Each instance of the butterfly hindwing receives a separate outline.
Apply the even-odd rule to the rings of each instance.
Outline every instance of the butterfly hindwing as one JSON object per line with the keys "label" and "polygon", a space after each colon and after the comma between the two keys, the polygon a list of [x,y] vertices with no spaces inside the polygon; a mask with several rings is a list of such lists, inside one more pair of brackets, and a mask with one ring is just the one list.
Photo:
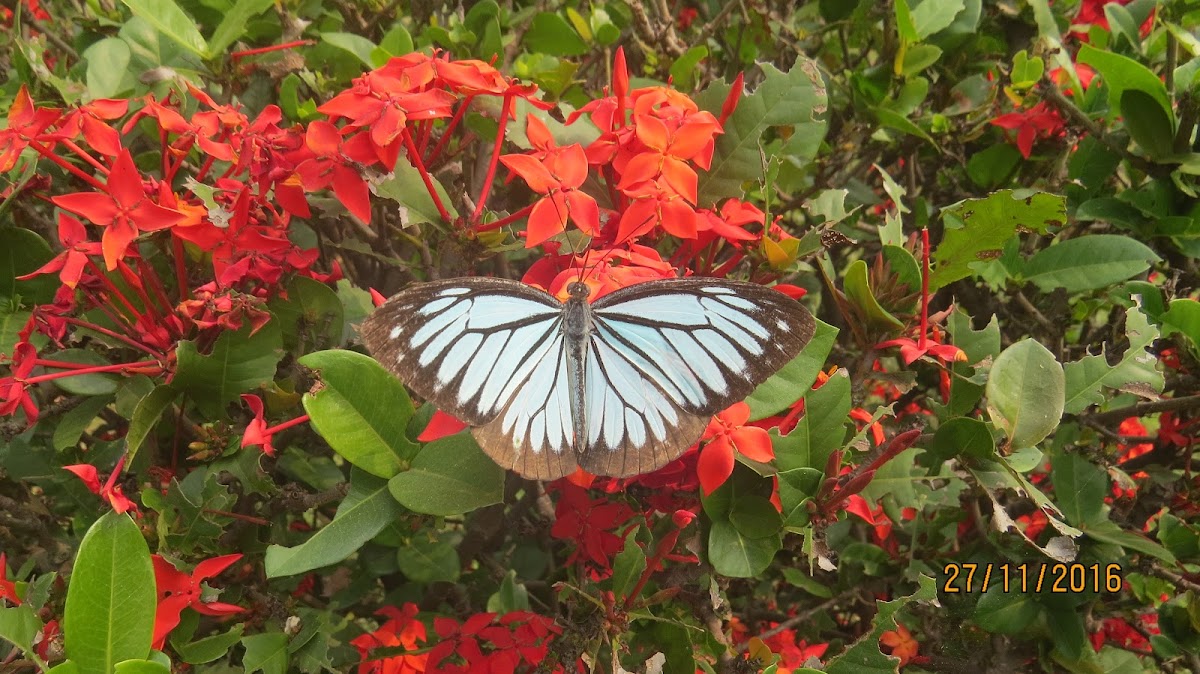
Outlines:
{"label": "butterfly hindwing", "polygon": [[585,409],[589,411],[587,452],[579,460],[585,469],[608,475],[631,475],[655,469],[677,457],[700,437],[711,415],[746,397],[755,387],[795,357],[812,336],[816,327],[811,315],[798,304],[777,291],[749,283],[703,278],[691,278],[649,282],[628,287],[600,298],[592,306],[594,327],[586,373]]}

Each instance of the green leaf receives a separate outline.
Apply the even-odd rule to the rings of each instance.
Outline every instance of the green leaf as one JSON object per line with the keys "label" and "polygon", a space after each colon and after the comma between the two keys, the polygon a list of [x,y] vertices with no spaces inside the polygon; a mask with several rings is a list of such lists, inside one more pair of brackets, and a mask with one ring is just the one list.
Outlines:
{"label": "green leaf", "polygon": [[844,370],[839,370],[819,388],[808,392],[805,398],[806,413],[800,419],[793,430],[786,436],[773,436],[773,445],[777,464],[781,473],[800,468],[824,469],[825,463],[832,452],[843,445],[847,436],[847,417],[851,408],[851,383]]}
{"label": "green leaf", "polygon": [[645,552],[638,543],[634,535],[625,536],[624,546],[621,552],[616,555],[613,562],[612,589],[614,596],[619,600],[627,597],[645,570],[647,563]]}
{"label": "green leaf", "polygon": [[154,660],[140,659],[135,660],[127,660],[116,664],[113,670],[114,674],[171,674],[171,670],[170,666]]}
{"label": "green leaf", "polygon": [[171,644],[175,651],[183,662],[195,665],[211,662],[227,654],[231,647],[241,639],[244,628],[244,624],[237,624],[227,631],[196,640],[189,643],[178,643],[172,640]]}
{"label": "green leaf", "polygon": [[974,623],[989,633],[1004,634],[1018,634],[1031,626],[1041,612],[1041,605],[1029,594],[1017,592],[1005,592],[1003,582],[993,582],[977,603],[973,616]]}
{"label": "green leaf", "polygon": [[91,526],[81,542],[70,579],[63,622],[66,656],[76,663],[81,674],[109,674],[117,663],[125,660],[146,658],[151,649],[156,603],[155,577],[148,547],[139,528],[129,515],[109,511]]}
{"label": "green leaf", "polygon": [[684,92],[693,91],[699,63],[710,54],[706,45],[695,45],[673,62],[669,70],[675,88]]}
{"label": "green leaf", "polygon": [[456,548],[450,541],[443,537],[432,540],[423,533],[418,533],[408,544],[400,547],[397,552],[397,562],[400,569],[411,581],[419,583],[446,582],[455,582],[460,574],[461,564]]}
{"label": "green leaf", "polygon": [[714,520],[709,533],[707,554],[715,572],[721,575],[738,578],[748,578],[758,576],[769,567],[776,553],[781,548],[781,540],[778,534],[760,538],[750,538],[741,533],[732,523],[722,520]]}
{"label": "green leaf", "polygon": [[[376,45],[365,37],[353,33],[335,32],[322,32],[320,36],[322,41],[334,47],[347,52],[359,59],[367,67],[372,68],[376,65],[372,58],[372,53],[375,49]],[[408,162],[398,161],[397,167]]]}
{"label": "green leaf", "polygon": [[952,24],[959,13],[965,9],[965,0],[923,0],[919,5],[911,9],[911,17],[918,40],[923,40],[947,28]]}
{"label": "green leaf", "polygon": [[1066,220],[1066,201],[1062,196],[1038,192],[1003,190],[982,199],[969,199],[947,207],[942,211],[946,224],[945,236],[933,255],[934,267],[930,279],[931,291],[973,274],[972,265],[999,251],[1019,230],[1031,230],[1044,234],[1049,226],[1061,226]]}
{"label": "green leaf", "polygon": [[[972,460],[967,466],[968,471],[975,481],[987,494],[993,505],[992,519],[995,529],[1001,532],[1011,531],[1022,537],[1029,545],[1036,548],[1046,555],[1060,562],[1070,562],[1076,558],[1077,547],[1072,539],[1082,535],[1081,531],[1061,521],[1062,514],[1058,507],[1046,497],[1044,493],[1002,459]],[[1009,492],[1033,500],[1046,516],[1049,523],[1060,535],[1051,539],[1046,546],[1039,545],[1025,534],[1008,512],[998,496]]]}
{"label": "green leaf", "polygon": [[767,498],[753,494],[739,494],[734,498],[728,519],[742,536],[752,539],[759,539],[773,536],[777,537],[782,526],[782,520],[780,514]]}
{"label": "green leaf", "polygon": [[1135,142],[1153,159],[1160,159],[1173,154],[1174,139],[1175,135],[1171,120],[1151,95],[1136,89],[1127,89],[1120,95],[1120,110],[1126,128]]}
{"label": "green leaf", "polygon": [[969,178],[978,186],[985,189],[994,189],[1002,186],[1008,181],[1022,161],[1021,153],[1010,144],[996,144],[972,154],[967,163],[966,171]]}
{"label": "green leaf", "polygon": [[1108,492],[1108,478],[1105,472],[1078,454],[1061,451],[1055,451],[1051,457],[1051,475],[1056,501],[1068,522],[1080,527],[1086,524],[1105,520],[1104,512],[1105,508],[1104,499]]}
{"label": "green leaf", "polygon": [[502,581],[499,590],[490,596],[486,608],[488,612],[507,613],[514,611],[528,611],[531,607],[526,586],[516,581],[516,571],[509,570]]}
{"label": "green leaf", "polygon": [[250,392],[273,380],[282,352],[282,340],[279,322],[272,320],[251,335],[252,326],[246,325],[236,332],[226,331],[219,336],[209,355],[200,355],[194,341],[182,341],[177,348],[177,370],[171,386],[187,394],[209,419],[224,418],[226,405],[239,399],[240,394]]}
{"label": "green leaf", "polygon": [[[764,135],[769,129],[790,127],[791,137],[773,156],[799,167],[812,160],[826,132],[826,121],[821,118],[827,107],[826,92],[818,69],[814,61],[802,56],[786,74],[767,62],[758,64],[764,75],[760,84],[753,92],[742,95],[734,113],[725,121],[724,134],[718,136],[710,170],[699,175],[698,189],[700,206],[707,207],[727,197],[742,197],[744,183],[762,181],[764,175],[760,149],[767,144]],[[702,109],[718,114],[730,90],[730,84],[715,81],[696,98]]]}
{"label": "green leaf", "polygon": [[356,470],[352,473],[350,490],[340,505],[334,518],[300,546],[289,547],[270,545],[266,550],[265,567],[267,578],[274,578],[299,574],[339,562],[347,558],[403,514],[404,510],[390,494],[387,481],[360,470]]}
{"label": "green leaf", "polygon": [[1062,366],[1050,351],[1033,339],[1025,339],[1005,349],[994,362],[986,384],[987,410],[993,423],[1007,434],[1009,449],[1017,449],[1034,446],[1055,430],[1062,415],[1065,402],[1065,379]]}
{"label": "green leaf", "polygon": [[1014,87],[1020,89],[1027,89],[1033,86],[1041,79],[1044,72],[1044,60],[1037,56],[1030,58],[1026,50],[1022,50],[1013,56],[1013,64],[1010,78]]}
{"label": "green leaf", "polygon": [[419,449],[405,434],[406,425],[413,412],[412,404],[402,384],[371,358],[351,351],[333,350],[311,353],[299,359],[300,364],[315,371],[318,382],[303,398],[303,403],[314,427],[339,454],[352,464],[378,477],[390,478],[408,465]]}
{"label": "green leaf", "polygon": [[286,299],[280,299],[270,303],[271,315],[280,323],[284,348],[293,349],[302,344],[311,350],[315,347],[335,346],[341,342],[345,322],[343,305],[336,292],[326,284],[307,277],[297,276],[288,283]]}
{"label": "green leaf", "polygon": [[68,412],[59,419],[53,433],[52,444],[56,450],[60,450],[75,446],[82,435],[101,411],[113,402],[113,396],[94,396],[86,399],[76,407]]}
{"label": "green leaf", "polygon": [[881,306],[873,294],[869,285],[868,268],[866,261],[860,259],[852,262],[846,270],[843,280],[843,287],[847,299],[858,308],[865,318],[867,325],[874,329],[895,332],[902,330],[906,325]]}
{"label": "green leaf", "polygon": [[770,416],[792,405],[811,388],[823,366],[833,346],[838,330],[817,319],[814,337],[793,360],[757,387],[744,401],[750,406],[750,420],[756,420]]}
{"label": "green leaf", "polygon": [[172,0],[121,0],[134,15],[152,25],[158,32],[197,56],[204,58],[210,57],[209,47],[197,28],[197,22],[189,16]]}
{"label": "green leaf", "polygon": [[985,423],[977,419],[966,417],[955,417],[940,425],[929,444],[928,459],[922,461],[923,465],[930,466],[958,456],[977,458],[989,458],[995,455],[995,443],[991,433]]}
{"label": "green leaf", "polygon": [[571,25],[559,14],[552,12],[541,12],[535,16],[529,28],[525,33],[522,39],[528,50],[532,52],[540,52],[555,56],[578,56],[587,52],[588,46]]}
{"label": "green leaf", "polygon": [[246,674],[252,674],[260,670],[265,674],[286,674],[288,665],[288,636],[281,632],[269,632],[244,637],[240,640],[246,651],[242,659],[242,665]]}
{"label": "green leaf", "polygon": [[[398,218],[402,226],[426,223],[443,223],[443,219],[427,189],[418,170],[405,159],[397,161],[392,173],[393,177],[375,186],[374,193],[379,196],[393,200],[398,204]],[[435,177],[429,176],[441,203],[452,219],[457,218],[458,214],[446,190]]]}
{"label": "green leaf", "polygon": [[131,79],[128,70],[132,56],[131,49],[126,41],[117,37],[106,37],[90,45],[82,54],[87,65],[85,80],[87,84],[88,94],[91,99],[113,98],[130,90]]}
{"label": "green leaf", "polygon": [[[55,380],[58,387],[69,393],[86,396],[105,396],[116,393],[119,379],[117,375],[105,373],[94,373],[65,377]],[[71,348],[44,355],[38,354],[41,358],[58,362],[81,364],[92,366],[112,365],[111,363],[97,353],[83,349],[77,349]]]}
{"label": "green leaf", "polygon": [[1128,90],[1141,91],[1154,102],[1168,121],[1170,130],[1176,126],[1170,97],[1162,80],[1148,68],[1137,61],[1121,55],[1096,48],[1084,42],[1080,47],[1075,62],[1092,66],[1101,76],[1108,92],[1110,117],[1122,113],[1121,101],[1124,93]]}
{"label": "green leaf", "polygon": [[0,301],[0,353],[10,357],[19,339],[19,333],[23,328],[32,314],[27,311],[11,311],[7,302]]}
{"label": "green leaf", "polygon": [[232,7],[223,12],[221,21],[211,36],[208,42],[210,54],[222,54],[232,44],[247,33],[247,29],[251,19],[257,17],[273,6],[275,0],[237,0]]}
{"label": "green leaf", "polygon": [[1193,299],[1177,298],[1170,301],[1167,311],[1161,316],[1164,337],[1178,333],[1190,340],[1193,351],[1200,350],[1200,303]]}
{"label": "green leaf", "polygon": [[470,435],[463,433],[443,438],[425,445],[413,461],[411,469],[391,477],[389,485],[392,495],[403,505],[416,512],[435,515],[453,515],[463,513],[502,501],[505,471],[484,454]]}
{"label": "green leaf", "polygon": [[1096,234],[1065,240],[1040,251],[1027,260],[1022,275],[1045,293],[1060,287],[1074,293],[1109,287],[1143,272],[1160,259],[1149,247],[1134,239],[1122,235]]}
{"label": "green leaf", "polygon": [[829,674],[869,674],[875,672],[896,672],[900,661],[899,657],[884,655],[879,648],[879,640],[884,632],[897,629],[895,616],[907,605],[914,602],[932,602],[937,600],[936,583],[934,579],[923,574],[918,577],[918,590],[910,595],[901,597],[891,601],[877,601],[878,610],[872,621],[871,629],[843,652],[828,661],[823,671]]}
{"label": "green leaf", "polygon": [[[26,653],[33,652],[33,641],[43,626],[30,604],[26,603],[18,606],[0,608],[0,638],[12,643]],[[0,567],[0,575],[4,574],[4,569]]]}
{"label": "green leaf", "polygon": [[171,386],[165,385],[160,385],[138,402],[134,410],[126,438],[127,445],[128,459],[131,462],[154,427],[162,416],[179,394],[177,390]]}
{"label": "green leaf", "polygon": [[1177,563],[1175,556],[1168,550],[1139,532],[1123,529],[1118,524],[1107,519],[1101,519],[1097,521],[1081,524],[1080,528],[1085,535],[1102,542],[1117,545],[1129,551],[1134,551],[1157,558],[1169,565],[1173,565]]}
{"label": "green leaf", "polygon": [[927,44],[915,44],[905,49],[899,73],[905,77],[913,77],[934,64],[941,58],[942,51],[939,47]]}
{"label": "green leaf", "polygon": [[897,31],[899,35],[904,43],[912,43],[920,40],[920,36],[917,31],[908,0],[896,0],[894,6],[894,11]]}
{"label": "green leaf", "polygon": [[1140,307],[1127,308],[1125,316],[1125,334],[1129,344],[1115,365],[1110,366],[1106,354],[1088,355],[1064,365],[1065,381],[1065,413],[1078,414],[1092,405],[1103,403],[1105,399],[1101,392],[1103,386],[1120,390],[1139,390],[1143,392],[1161,393],[1166,383],[1156,355],[1153,350],[1153,344],[1159,337],[1158,330],[1150,324]]}

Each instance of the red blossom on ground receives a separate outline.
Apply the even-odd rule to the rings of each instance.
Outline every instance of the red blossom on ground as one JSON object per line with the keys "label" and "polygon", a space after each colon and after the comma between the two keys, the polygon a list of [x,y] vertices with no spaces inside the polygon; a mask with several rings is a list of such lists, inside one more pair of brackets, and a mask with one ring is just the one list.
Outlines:
{"label": "red blossom on ground", "polygon": [[358,674],[418,674],[426,671],[429,653],[421,652],[374,659],[370,658],[370,652],[377,648],[402,648],[408,651],[421,651],[427,638],[426,625],[415,618],[419,611],[417,605],[409,602],[399,609],[393,606],[385,606],[376,611],[376,615],[387,616],[387,620],[374,631],[352,639],[350,643],[359,651],[362,661],[357,670]]}
{"label": "red blossom on ground", "polygon": [[160,555],[151,555],[155,573],[158,603],[155,619],[153,648],[162,649],[167,636],[179,623],[183,609],[190,608],[204,615],[221,617],[243,612],[244,608],[231,604],[204,600],[206,593],[203,582],[218,575],[241,558],[241,553],[215,557],[198,563],[191,574],[180,571]]}
{"label": "red blossom on ground", "polygon": [[732,473],[735,461],[735,451],[755,461],[766,463],[774,460],[774,452],[768,432],[764,429],[747,425],[751,410],[745,402],[738,402],[713,417],[701,438],[708,441],[701,450],[697,470],[702,490],[706,496],[724,483]]}

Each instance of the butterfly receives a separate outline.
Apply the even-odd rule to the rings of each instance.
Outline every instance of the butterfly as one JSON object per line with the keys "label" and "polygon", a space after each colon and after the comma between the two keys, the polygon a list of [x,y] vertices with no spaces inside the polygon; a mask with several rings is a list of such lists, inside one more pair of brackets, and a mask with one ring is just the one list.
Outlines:
{"label": "butterfly", "polygon": [[480,447],[499,465],[532,479],[551,480],[573,473],[578,466],[596,475],[622,477],[651,472],[681,455],[700,438],[713,414],[738,401],[795,357],[814,335],[815,320],[801,304],[779,292],[756,284],[721,279],[690,277],[646,282],[618,289],[589,303],[589,287],[581,282],[570,283],[566,303],[541,290],[516,281],[497,278],[456,278],[413,285],[390,298],[363,323],[362,336],[372,356],[417,394],[470,425]]}

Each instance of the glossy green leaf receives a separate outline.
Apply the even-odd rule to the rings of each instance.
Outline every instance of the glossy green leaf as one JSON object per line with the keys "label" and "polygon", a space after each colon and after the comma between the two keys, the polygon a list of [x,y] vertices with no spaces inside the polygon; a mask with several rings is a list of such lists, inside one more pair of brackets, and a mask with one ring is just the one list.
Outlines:
{"label": "glossy green leaf", "polygon": [[1062,196],[1039,192],[1003,190],[982,199],[969,199],[947,207],[942,211],[946,226],[943,239],[933,254],[934,267],[930,279],[931,291],[973,274],[972,265],[1001,250],[1007,241],[1021,231],[1045,233],[1048,227],[1062,225],[1066,220],[1066,202]]}
{"label": "glossy green leaf", "polygon": [[81,674],[110,674],[117,663],[125,660],[146,658],[150,652],[156,605],[155,578],[148,547],[139,528],[128,514],[109,512],[91,526],[81,542],[69,583],[63,622],[66,655],[76,663]]}
{"label": "glossy green leaf", "polygon": [[516,611],[528,611],[531,607],[528,592],[525,586],[516,580],[516,571],[510,569],[505,576],[497,592],[490,596],[486,607],[488,612],[505,613]]}
{"label": "glossy green leaf", "polygon": [[268,632],[243,637],[241,641],[245,651],[242,660],[242,664],[245,674],[253,674],[261,670],[265,674],[286,674],[288,667],[288,636],[281,632]]}
{"label": "glossy green leaf", "polygon": [[163,414],[179,395],[179,391],[169,385],[160,385],[138,402],[134,409],[128,432],[126,436],[128,459],[131,462]]}
{"label": "glossy green leaf", "polygon": [[11,311],[7,302],[0,301],[0,353],[10,357],[19,339],[19,334],[32,314],[27,311]]}
{"label": "glossy green leaf", "polygon": [[793,360],[757,387],[745,400],[751,411],[750,419],[754,420],[773,415],[792,405],[809,390],[823,367],[834,343],[839,330],[817,319],[816,328],[813,338]]}
{"label": "glossy green leaf", "polygon": [[1175,135],[1171,119],[1155,99],[1149,94],[1137,89],[1127,89],[1120,95],[1120,107],[1125,126],[1136,143],[1152,158],[1157,159],[1172,155]]}
{"label": "glossy green leaf", "polygon": [[975,624],[988,632],[999,634],[1018,634],[1031,626],[1041,612],[1041,608],[1032,595],[1019,592],[1005,592],[1003,582],[992,582],[986,592],[978,599],[972,619]]}
{"label": "glossy green leaf", "polygon": [[273,380],[282,352],[282,338],[279,324],[272,320],[251,335],[252,326],[246,324],[238,332],[226,331],[220,335],[207,355],[199,354],[194,341],[182,341],[176,349],[178,368],[170,386],[187,394],[206,416],[213,419],[224,417],[226,405],[239,400],[240,394],[250,392]]}
{"label": "glossy green leaf", "polygon": [[1123,529],[1116,523],[1106,519],[1101,520],[1081,525],[1081,529],[1085,535],[1102,542],[1120,546],[1128,551],[1135,552],[1154,557],[1169,565],[1173,565],[1177,563],[1175,556],[1168,550],[1138,531]]}
{"label": "glossy green leaf", "polygon": [[965,8],[965,0],[923,0],[919,4],[911,9],[911,17],[917,38],[923,40],[949,27],[955,19]]}
{"label": "glossy green leaf", "polygon": [[435,515],[452,515],[464,513],[485,506],[501,502],[506,472],[484,454],[471,435],[463,433],[443,438],[425,445],[413,461],[410,469],[391,478],[389,485],[392,495],[404,506],[416,512]]}
{"label": "glossy green leaf", "polygon": [[[63,390],[71,394],[87,396],[107,396],[116,392],[119,379],[117,375],[106,373],[92,373],[59,378],[55,380],[56,385]],[[72,348],[62,350],[52,353],[38,356],[47,360],[68,363],[82,364],[94,366],[111,365],[111,363],[99,354],[90,350]]]}
{"label": "glossy green leaf", "polygon": [[274,0],[237,0],[231,7],[223,12],[222,19],[208,41],[208,47],[211,54],[221,54],[231,45],[246,34],[248,25],[252,19],[261,15],[273,6]]}
{"label": "glossy green leaf", "polygon": [[957,417],[947,421],[938,427],[929,446],[929,460],[923,461],[926,466],[959,456],[975,458],[988,458],[994,456],[996,448],[992,435],[985,423],[977,419],[966,417]]}
{"label": "glossy green leaf", "polygon": [[397,550],[397,562],[400,569],[410,581],[418,583],[447,582],[455,582],[460,575],[461,563],[455,546],[444,536],[431,540],[426,533],[420,533]]}
{"label": "glossy green leaf", "polygon": [[92,99],[113,98],[129,90],[135,80],[130,76],[128,70],[132,55],[129,45],[126,41],[117,37],[106,37],[90,45],[82,54],[86,64],[86,81],[89,95]]}
{"label": "glossy green leaf", "polygon": [[173,639],[171,645],[182,661],[192,665],[204,664],[215,660],[227,654],[234,644],[240,640],[244,629],[244,625],[238,624],[226,631],[187,643],[176,643]]}
{"label": "glossy green leaf", "polygon": [[1039,251],[1027,260],[1022,275],[1045,293],[1061,287],[1073,293],[1105,288],[1130,278],[1145,271],[1160,258],[1145,244],[1126,236],[1106,234],[1093,234],[1066,240]]}
{"label": "glossy green leaf", "polygon": [[144,659],[138,659],[134,660],[127,660],[116,664],[114,668],[114,674],[171,674],[171,668],[167,665],[156,661]]}
{"label": "glossy green leaf", "polygon": [[635,536],[631,535],[625,537],[624,547],[621,552],[616,555],[613,562],[612,589],[614,596],[619,599],[627,597],[645,570],[647,563],[645,552],[638,543]]}
{"label": "glossy green leaf", "polygon": [[1051,458],[1051,476],[1057,503],[1069,523],[1079,526],[1103,520],[1105,507],[1104,499],[1108,494],[1108,476],[1103,470],[1075,452],[1056,451]]}
{"label": "glossy green leaf", "polygon": [[210,56],[208,45],[198,30],[196,21],[188,15],[172,0],[121,0],[134,15],[152,25],[158,32],[197,56],[204,58]]}
{"label": "glossy green leaf", "polygon": [[1169,304],[1167,310],[1161,317],[1164,337],[1174,334],[1181,334],[1189,340],[1193,351],[1200,352],[1200,303],[1195,300],[1186,298],[1175,298]]}
{"label": "glossy green leaf", "polygon": [[842,447],[847,437],[847,417],[851,408],[851,383],[844,370],[839,370],[820,387],[807,393],[805,399],[805,412],[791,432],[785,436],[773,436],[773,445],[777,464],[781,473],[800,468],[824,469],[826,460],[835,449]]}
{"label": "glossy green leaf", "polygon": [[[825,134],[827,124],[823,117],[827,104],[824,84],[815,62],[802,55],[786,74],[769,63],[759,63],[764,78],[754,91],[743,94],[734,112],[725,122],[723,135],[718,135],[710,170],[700,174],[698,185],[700,206],[708,207],[727,197],[742,197],[744,183],[756,183],[765,177],[760,153],[764,133],[770,128],[789,127],[792,133],[789,139],[773,156],[799,167],[812,160]],[[718,114],[731,88],[729,84],[719,80],[706,88],[697,98],[697,104],[703,109]]]}
{"label": "glossy green leaf", "polygon": [[1110,365],[1103,351],[1096,355],[1086,355],[1079,360],[1064,364],[1065,384],[1065,413],[1078,414],[1093,405],[1103,403],[1105,399],[1101,392],[1106,387],[1121,390],[1139,390],[1144,394],[1161,392],[1166,384],[1157,356],[1153,351],[1153,344],[1160,337],[1157,328],[1148,322],[1145,315],[1137,306],[1125,310],[1125,333],[1128,343],[1123,354],[1114,365]]}
{"label": "glossy green leaf", "polygon": [[1013,64],[1010,76],[1013,86],[1022,89],[1027,89],[1040,81],[1044,72],[1044,61],[1038,55],[1030,58],[1026,50],[1022,50],[1013,56]]}
{"label": "glossy green leaf", "polygon": [[[376,195],[393,200],[398,204],[398,221],[404,226],[426,223],[442,223],[443,219],[422,179],[417,169],[404,159],[395,165],[391,178],[375,185],[373,190]],[[452,219],[459,216],[447,191],[435,177],[430,178],[439,197],[439,200]]]}
{"label": "glossy green leaf", "polygon": [[1025,339],[1005,349],[994,362],[986,385],[988,413],[993,423],[1008,435],[1008,446],[1012,449],[1034,446],[1055,430],[1061,418],[1065,402],[1065,379],[1062,366],[1050,351],[1034,340]]}
{"label": "glossy green leaf", "polygon": [[[16,646],[27,653],[33,650],[33,641],[43,626],[30,604],[26,603],[18,606],[0,607],[0,638]],[[0,575],[4,574],[4,569],[0,567]]]}
{"label": "glossy green leaf", "polygon": [[741,535],[753,539],[759,539],[771,536],[777,536],[782,525],[782,520],[779,512],[767,498],[753,494],[749,495],[739,495],[734,499],[729,515],[729,520]]}
{"label": "glossy green leaf", "polygon": [[345,320],[343,306],[336,292],[326,284],[307,277],[297,276],[288,283],[286,296],[270,304],[272,316],[280,323],[284,348],[292,349],[301,344],[309,350],[337,345],[342,338]]}
{"label": "glossy green leaf", "polygon": [[1080,46],[1076,59],[1078,63],[1092,66],[1102,77],[1108,92],[1110,115],[1121,114],[1121,99],[1125,91],[1132,90],[1142,92],[1156,103],[1169,122],[1170,128],[1174,128],[1175,120],[1170,97],[1162,80],[1144,65],[1125,56],[1093,47],[1089,44],[1085,43]]}
{"label": "glossy green leaf", "polygon": [[904,57],[901,63],[899,74],[905,77],[914,77],[937,62],[941,57],[943,52],[939,47],[928,44],[917,44],[911,46],[904,51]]}
{"label": "glossy green leaf", "polygon": [[968,160],[966,169],[968,178],[978,186],[985,189],[996,189],[1007,183],[1021,162],[1022,157],[1019,151],[1010,144],[1003,143],[990,146],[979,152],[973,153]]}
{"label": "glossy green leaf", "polygon": [[868,273],[868,264],[862,259],[852,262],[846,271],[843,280],[843,286],[846,297],[852,304],[860,310],[870,328],[880,330],[895,332],[903,329],[906,325],[880,305],[869,286]]}
{"label": "glossy green leaf", "polygon": [[692,91],[700,62],[708,56],[709,52],[708,47],[704,45],[695,45],[673,62],[669,70],[675,87],[681,91]]}
{"label": "glossy green leaf", "polygon": [[94,396],[83,400],[79,405],[68,412],[58,420],[53,432],[52,443],[55,449],[60,450],[75,446],[83,434],[99,414],[101,410],[109,406],[113,401],[113,396]]}
{"label": "glossy green leaf", "polygon": [[413,412],[412,404],[402,384],[370,357],[350,351],[335,350],[312,353],[298,359],[300,364],[313,370],[318,382],[302,399],[314,427],[339,454],[356,466],[376,476],[388,478],[401,471],[416,454],[419,447],[406,438],[405,428]]}
{"label": "glossy green leaf", "polygon": [[403,514],[404,510],[389,492],[387,481],[363,471],[356,470],[352,475],[350,491],[340,505],[334,518],[301,545],[291,547],[268,545],[265,558],[265,569],[268,579],[299,574],[336,563],[345,559]]}
{"label": "glossy green leaf", "polygon": [[541,12],[536,15],[522,39],[525,46],[532,52],[540,52],[554,56],[576,56],[585,53],[588,49],[587,45],[574,28],[559,14],[552,12]]}
{"label": "glossy green leaf", "polygon": [[[337,32],[324,32],[320,34],[323,42],[349,53],[359,59],[365,66],[372,68],[376,66],[372,57],[375,46],[373,42],[365,37],[353,33]],[[397,163],[397,168],[406,163],[402,161]]]}
{"label": "glossy green leaf", "polygon": [[738,578],[748,578],[758,576],[770,565],[781,546],[781,540],[778,534],[760,538],[751,538],[744,535],[729,521],[717,520],[712,523],[709,534],[707,551],[709,560],[715,572],[721,575]]}

